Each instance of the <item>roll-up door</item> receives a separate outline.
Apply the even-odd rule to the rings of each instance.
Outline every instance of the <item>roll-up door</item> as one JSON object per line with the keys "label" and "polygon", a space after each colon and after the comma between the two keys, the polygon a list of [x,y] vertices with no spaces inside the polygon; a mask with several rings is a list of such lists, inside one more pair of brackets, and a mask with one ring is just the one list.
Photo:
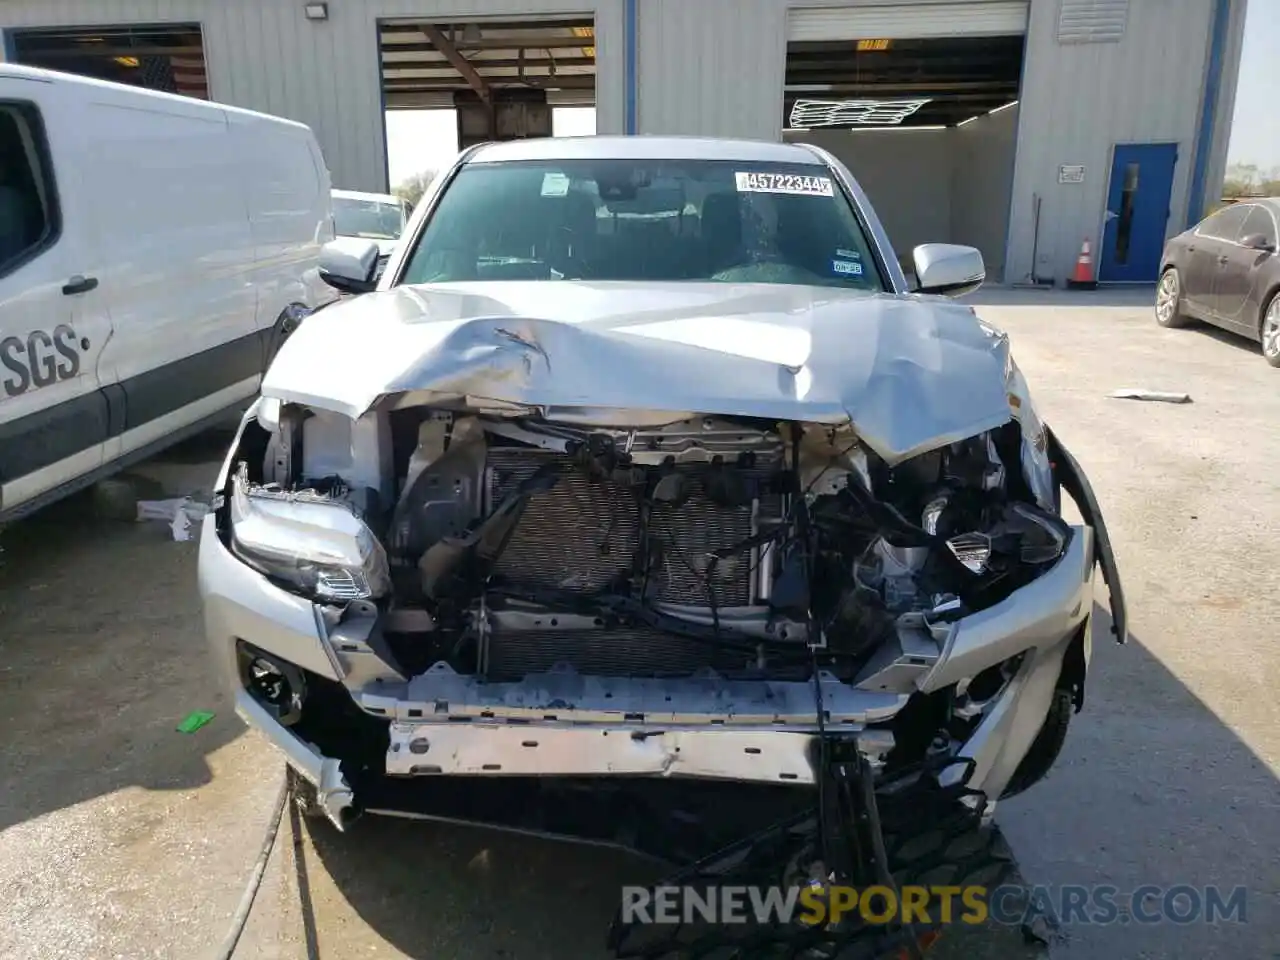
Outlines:
{"label": "roll-up door", "polygon": [[910,3],[791,9],[788,18],[788,39],[792,41],[819,41],[885,38],[900,39],[984,36],[1006,36],[1026,33],[1029,13],[1029,0],[968,0],[968,2]]}

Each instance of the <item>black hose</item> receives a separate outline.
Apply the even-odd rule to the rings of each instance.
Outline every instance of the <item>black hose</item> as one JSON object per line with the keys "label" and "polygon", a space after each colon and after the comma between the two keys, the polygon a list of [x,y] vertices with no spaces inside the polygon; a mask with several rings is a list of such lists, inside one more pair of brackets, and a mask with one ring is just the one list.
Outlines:
{"label": "black hose", "polygon": [[215,956],[215,960],[231,960],[245,928],[256,896],[260,888],[270,856],[276,840],[283,814],[291,793],[291,777],[286,763],[280,788],[264,835],[259,854],[232,919],[231,927]]}

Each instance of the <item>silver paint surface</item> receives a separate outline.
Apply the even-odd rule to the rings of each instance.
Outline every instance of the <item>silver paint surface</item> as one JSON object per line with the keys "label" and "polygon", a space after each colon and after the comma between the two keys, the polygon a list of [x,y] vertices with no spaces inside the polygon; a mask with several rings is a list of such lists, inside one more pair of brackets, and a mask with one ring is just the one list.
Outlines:
{"label": "silver paint surface", "polygon": [[1001,425],[1013,417],[1007,385],[1008,340],[965,306],[942,298],[870,293],[849,289],[765,284],[507,281],[398,287],[352,299],[314,315],[287,341],[263,382],[263,395],[358,417],[386,397],[404,394],[416,404],[458,404],[489,413],[523,413],[619,426],[631,425],[626,411],[669,412],[671,421],[696,413],[851,425],[864,443],[891,464]]}

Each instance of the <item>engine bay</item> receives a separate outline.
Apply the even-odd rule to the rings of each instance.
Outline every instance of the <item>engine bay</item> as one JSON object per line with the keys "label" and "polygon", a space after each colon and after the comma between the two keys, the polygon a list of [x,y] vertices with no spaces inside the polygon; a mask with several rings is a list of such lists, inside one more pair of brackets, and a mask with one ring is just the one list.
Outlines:
{"label": "engine bay", "polygon": [[[884,671],[912,659],[912,637],[926,639],[951,622],[995,604],[1051,567],[1062,555],[1072,534],[1025,465],[1026,439],[1018,421],[890,466],[865,447],[849,428],[695,415],[659,425],[605,428],[526,417],[508,419],[420,407],[375,410],[357,419],[276,404],[244,437],[231,465],[232,546],[245,562],[335,607],[373,603],[387,648],[405,677],[443,663],[459,674],[497,683],[558,670],[603,677],[805,680],[820,670],[844,681],[892,690]],[[253,517],[295,536],[253,544]],[[316,542],[307,559],[279,562],[299,536]]]}

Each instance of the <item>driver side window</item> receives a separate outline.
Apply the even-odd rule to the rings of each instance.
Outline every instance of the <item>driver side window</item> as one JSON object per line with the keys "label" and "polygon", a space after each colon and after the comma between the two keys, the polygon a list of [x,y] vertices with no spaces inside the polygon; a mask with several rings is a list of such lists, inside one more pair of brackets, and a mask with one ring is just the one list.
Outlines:
{"label": "driver side window", "polygon": [[1234,205],[1212,215],[1203,222],[1197,230],[1197,234],[1207,238],[1235,242],[1248,210],[1247,206]]}
{"label": "driver side window", "polygon": [[1260,205],[1254,205],[1248,214],[1239,230],[1238,239],[1242,241],[1246,238],[1254,236],[1261,236],[1272,245],[1276,244],[1276,229],[1271,213]]}

